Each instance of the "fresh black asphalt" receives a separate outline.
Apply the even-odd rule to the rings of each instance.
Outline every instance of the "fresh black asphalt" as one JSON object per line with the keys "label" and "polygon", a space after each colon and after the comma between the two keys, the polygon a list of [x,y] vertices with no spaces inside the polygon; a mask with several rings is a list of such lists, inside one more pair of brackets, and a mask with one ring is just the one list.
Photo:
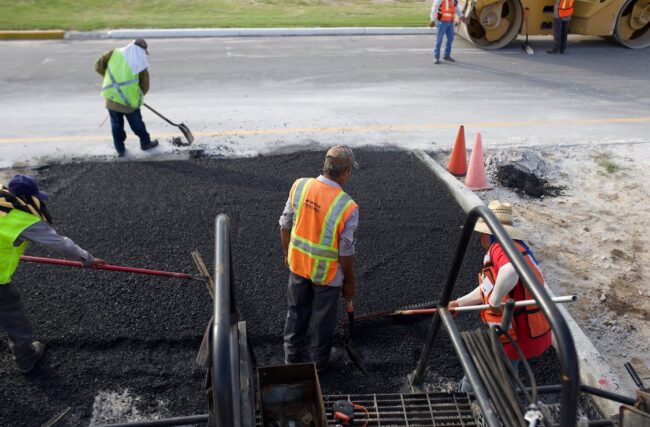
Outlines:
{"label": "fresh black asphalt", "polygon": [[[196,273],[189,251],[198,248],[210,266],[214,258],[214,217],[221,212],[230,215],[238,307],[248,324],[250,339],[260,366],[282,363],[282,330],[285,316],[287,271],[284,265],[277,223],[292,183],[298,177],[319,175],[323,151],[248,158],[198,158],[186,161],[85,163],[47,166],[38,171],[42,186],[51,193],[50,209],[58,231],[112,264]],[[98,392],[124,391],[141,398],[136,405],[141,414],[155,413],[162,400],[168,417],[207,412],[202,386],[205,373],[194,362],[205,326],[212,313],[211,301],[203,283],[149,276],[23,263],[14,277],[34,324],[36,337],[47,345],[46,357],[34,372],[24,376],[14,371],[5,339],[0,341],[0,426],[38,426],[68,406],[72,410],[58,425],[88,425],[93,403]],[[357,250],[357,314],[387,309],[438,299],[456,247],[464,214],[443,185],[408,152],[359,150],[360,170],[356,171],[345,190],[361,205]],[[366,359],[370,374],[365,378],[346,358],[320,378],[324,394],[398,392],[407,374],[415,368],[429,321],[376,320],[357,324],[354,342]],[[429,383],[440,384],[463,376],[444,331],[430,360]],[[454,295],[459,296],[474,287],[482,253],[475,239],[468,252]],[[556,381],[557,361],[552,353],[536,364],[543,384]],[[470,329],[479,325],[476,315],[457,316],[460,329]],[[27,254],[56,256],[34,245]]]}

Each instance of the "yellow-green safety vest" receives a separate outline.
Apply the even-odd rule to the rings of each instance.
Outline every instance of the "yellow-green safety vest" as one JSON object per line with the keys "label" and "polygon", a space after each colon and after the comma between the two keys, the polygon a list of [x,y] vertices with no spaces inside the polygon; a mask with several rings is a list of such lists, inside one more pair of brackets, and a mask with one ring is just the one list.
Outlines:
{"label": "yellow-green safety vest", "polygon": [[108,63],[103,83],[101,95],[105,98],[122,105],[135,109],[140,108],[143,103],[143,94],[139,84],[139,75],[134,73],[132,69],[119,49],[114,49]]}
{"label": "yellow-green safety vest", "polygon": [[11,282],[11,278],[18,266],[21,257],[29,243],[25,241],[17,247],[13,244],[23,231],[30,226],[42,220],[34,215],[22,211],[18,209],[13,209],[5,215],[0,211],[0,286],[5,285]]}

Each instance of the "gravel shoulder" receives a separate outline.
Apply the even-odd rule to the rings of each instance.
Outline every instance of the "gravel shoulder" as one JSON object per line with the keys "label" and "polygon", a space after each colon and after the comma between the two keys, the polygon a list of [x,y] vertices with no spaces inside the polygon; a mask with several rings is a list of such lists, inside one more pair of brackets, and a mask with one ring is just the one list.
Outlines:
{"label": "gravel shoulder", "polygon": [[650,196],[650,147],[648,143],[628,144],[557,146],[489,150],[485,152],[488,175],[494,184],[499,165],[508,160],[520,161],[532,167],[556,191],[561,188],[559,196],[536,198],[496,183],[494,190],[477,193],[485,201],[500,199],[512,202],[520,225],[527,233],[544,270],[547,281],[557,294],[578,294],[579,301],[568,308],[587,335],[631,391],[636,387],[622,364],[631,361],[647,384],[650,378],[650,268],[648,213]]}

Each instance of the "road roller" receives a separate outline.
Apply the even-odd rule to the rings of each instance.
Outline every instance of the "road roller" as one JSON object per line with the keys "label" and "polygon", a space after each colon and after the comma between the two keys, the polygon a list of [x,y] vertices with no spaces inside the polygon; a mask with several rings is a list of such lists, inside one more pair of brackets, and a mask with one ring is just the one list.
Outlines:
{"label": "road roller", "polygon": [[[468,18],[466,23],[460,23],[459,31],[460,35],[478,47],[489,50],[496,50],[509,44],[519,35],[553,35],[552,27],[554,0],[459,0],[459,7]],[[570,23],[569,34],[575,34],[608,37],[628,48],[635,49],[647,48],[650,44],[650,0],[576,0],[574,13]]]}

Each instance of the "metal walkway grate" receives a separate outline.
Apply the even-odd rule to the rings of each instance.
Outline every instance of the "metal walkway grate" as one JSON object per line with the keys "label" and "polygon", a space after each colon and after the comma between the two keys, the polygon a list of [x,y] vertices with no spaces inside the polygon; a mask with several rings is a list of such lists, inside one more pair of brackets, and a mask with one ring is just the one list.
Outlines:
{"label": "metal walkway grate", "polygon": [[[324,395],[325,410],[328,415],[328,426],[336,425],[331,415],[333,402],[337,400],[349,400],[368,409],[369,417],[368,427],[445,427],[449,426],[476,427],[477,424],[473,416],[471,401],[465,393],[420,393],[416,394],[370,394],[348,395]],[[355,408],[355,424],[362,425],[366,418],[365,411]]]}

